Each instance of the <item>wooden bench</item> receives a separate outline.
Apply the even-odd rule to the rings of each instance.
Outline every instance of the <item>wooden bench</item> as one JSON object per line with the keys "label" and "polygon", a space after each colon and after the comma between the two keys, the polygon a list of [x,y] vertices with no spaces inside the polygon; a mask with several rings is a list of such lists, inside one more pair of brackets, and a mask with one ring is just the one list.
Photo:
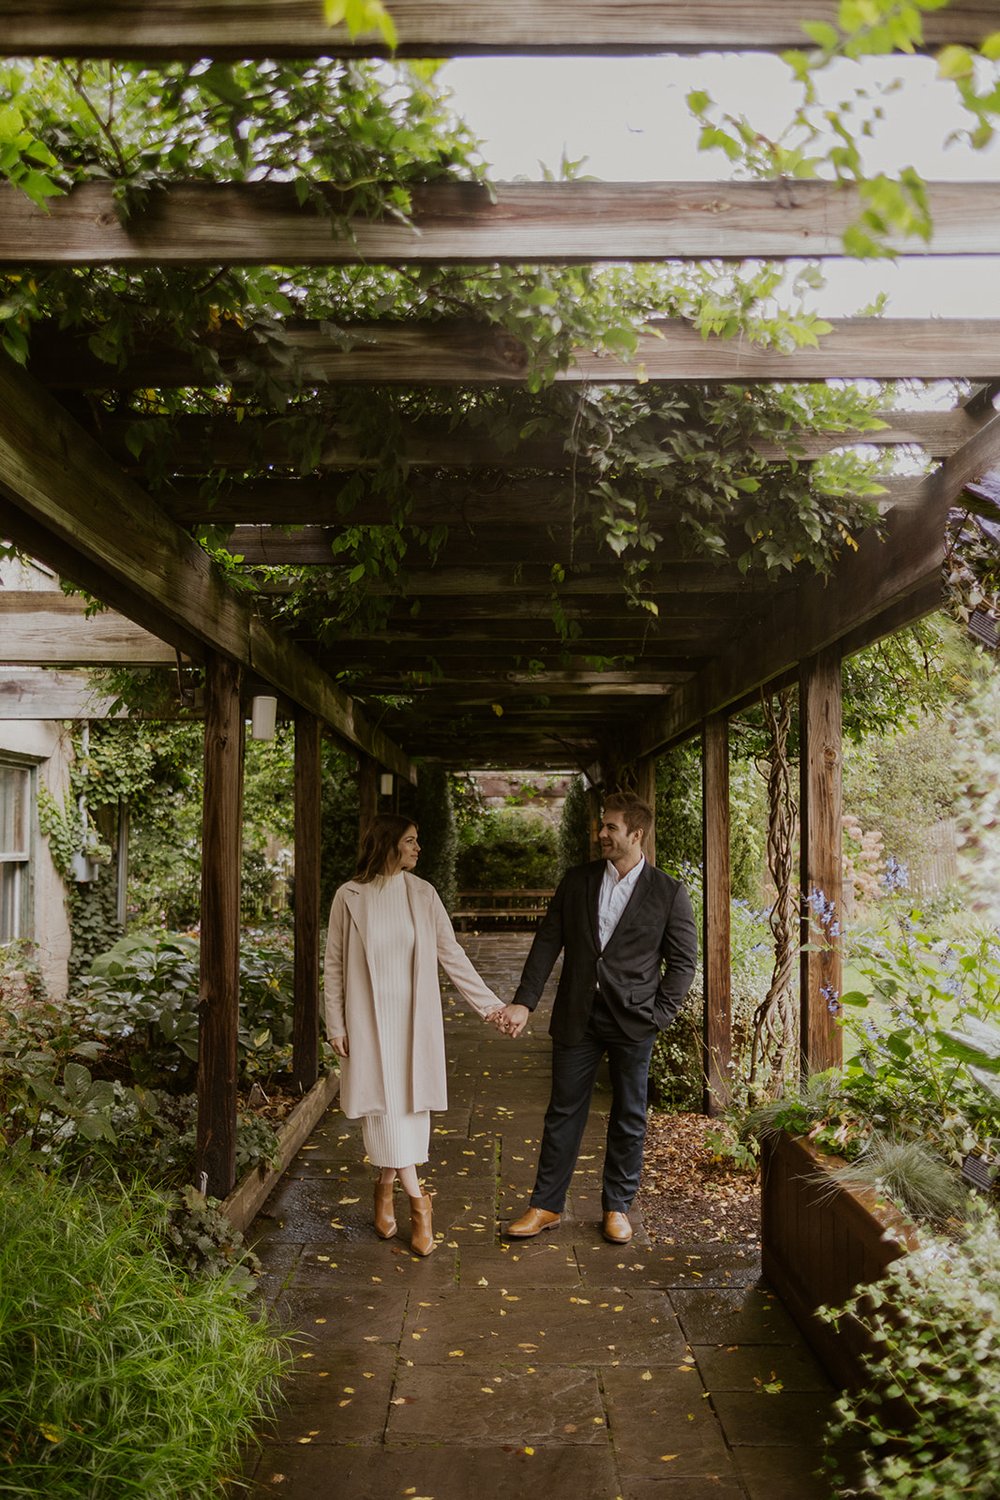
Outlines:
{"label": "wooden bench", "polygon": [[550,889],[519,889],[517,890],[459,891],[453,916],[454,924],[458,930],[531,929],[545,912],[554,892]]}

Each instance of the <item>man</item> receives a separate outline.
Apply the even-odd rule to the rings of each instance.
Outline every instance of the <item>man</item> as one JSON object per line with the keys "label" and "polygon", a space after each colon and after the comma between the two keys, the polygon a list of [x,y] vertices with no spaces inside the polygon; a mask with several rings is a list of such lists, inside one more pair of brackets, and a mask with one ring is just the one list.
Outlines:
{"label": "man", "polygon": [[506,1030],[518,1036],[536,1005],[561,949],[565,957],[552,1012],[552,1084],[535,1182],[528,1210],[506,1228],[508,1237],[525,1238],[558,1226],[587,1121],[593,1088],[601,1058],[607,1053],[612,1090],[602,1187],[603,1235],[612,1243],[627,1244],[633,1233],[628,1214],[639,1184],[646,1127],[648,1071],[655,1036],[676,1016],[695,974],[698,939],[690,900],[682,884],[646,862],[641,845],[653,822],[652,808],[634,796],[622,794],[606,798],[599,837],[603,859],[567,871],[534,938],[513,1002],[507,1007]]}

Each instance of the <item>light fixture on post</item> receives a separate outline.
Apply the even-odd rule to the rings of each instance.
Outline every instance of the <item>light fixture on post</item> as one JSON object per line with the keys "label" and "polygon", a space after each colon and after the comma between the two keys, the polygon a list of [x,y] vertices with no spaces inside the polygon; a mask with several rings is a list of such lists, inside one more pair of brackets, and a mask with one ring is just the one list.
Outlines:
{"label": "light fixture on post", "polygon": [[380,794],[385,797],[391,797],[393,793],[394,785],[393,773],[382,773],[380,776]]}
{"label": "light fixture on post", "polygon": [[259,695],[252,697],[251,712],[251,737],[256,740],[273,740],[275,736],[277,701],[276,696]]}

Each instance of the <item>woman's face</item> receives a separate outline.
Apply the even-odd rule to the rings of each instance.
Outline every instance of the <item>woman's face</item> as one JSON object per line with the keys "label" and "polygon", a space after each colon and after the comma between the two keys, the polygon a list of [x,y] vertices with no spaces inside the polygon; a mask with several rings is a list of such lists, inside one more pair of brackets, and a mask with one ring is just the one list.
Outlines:
{"label": "woman's face", "polygon": [[396,870],[412,870],[416,865],[420,850],[416,827],[411,825],[404,833],[396,847]]}

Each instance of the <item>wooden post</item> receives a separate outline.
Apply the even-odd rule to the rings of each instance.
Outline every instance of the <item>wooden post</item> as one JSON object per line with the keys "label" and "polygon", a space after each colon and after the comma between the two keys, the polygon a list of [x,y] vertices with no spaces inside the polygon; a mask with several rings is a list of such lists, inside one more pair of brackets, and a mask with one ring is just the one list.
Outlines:
{"label": "wooden post", "polygon": [[295,718],[294,806],[294,991],[292,1083],[305,1094],[317,1081],[319,1069],[319,973],[320,881],[321,726],[319,720],[306,710],[297,707]]}
{"label": "wooden post", "polygon": [[243,760],[243,725],[240,701],[240,666],[211,651],[206,659],[200,968],[197,1148],[197,1173],[205,1175],[205,1187],[209,1195],[223,1199],[232,1189],[235,1181],[239,988],[240,887]]}
{"label": "wooden post", "polygon": [[359,756],[358,767],[359,815],[359,839],[368,825],[378,812],[378,785],[379,767],[374,758],[363,753]]}
{"label": "wooden post", "polygon": [[728,719],[723,715],[714,715],[704,721],[702,738],[704,875],[703,880],[703,1047],[704,1075],[703,1108],[706,1116],[722,1113],[729,1101],[731,1084],[731,890],[729,828],[730,822]]}
{"label": "wooden post", "polygon": [[800,734],[800,884],[802,897],[800,987],[800,1052],[802,1077],[842,1064],[842,1031],[837,1021],[842,983],[841,933],[843,918],[842,881],[842,680],[840,651],[834,646],[801,663],[799,693]]}
{"label": "wooden post", "polygon": [[656,837],[655,822],[656,800],[656,756],[648,755],[640,758],[635,765],[635,783],[636,795],[653,809],[654,822],[643,844],[643,852],[650,865],[656,865]]}

